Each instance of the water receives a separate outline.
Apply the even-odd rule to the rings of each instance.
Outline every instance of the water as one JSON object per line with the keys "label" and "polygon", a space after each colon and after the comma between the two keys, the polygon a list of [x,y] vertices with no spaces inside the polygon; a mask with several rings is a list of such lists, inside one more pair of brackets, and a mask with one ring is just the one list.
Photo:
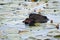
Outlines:
{"label": "water", "polygon": [[[1,38],[1,40],[16,40],[17,39],[17,40],[24,40],[30,37],[35,37],[36,38],[36,40],[38,39],[41,38],[42,40],[44,40],[45,38],[50,37],[50,36],[47,36],[47,35],[50,35],[48,34],[50,31],[54,31],[54,30],[57,31],[56,26],[54,25],[59,24],[59,29],[58,30],[60,30],[60,21],[59,20],[60,20],[60,14],[59,13],[56,14],[52,12],[52,13],[45,13],[45,14],[42,14],[46,16],[49,18],[49,21],[47,23],[44,23],[42,24],[40,23],[38,26],[32,26],[31,28],[30,26],[26,25],[22,22],[24,19],[27,18],[29,14],[28,13],[32,10],[32,6],[31,5],[32,5],[32,2],[30,6],[31,6],[31,8],[29,6],[27,6],[28,7],[27,9],[24,9],[25,7],[21,3],[22,7],[21,6],[17,6],[15,7],[12,4],[9,4],[9,5],[12,5],[10,8],[8,5],[2,6],[2,5],[0,5],[1,7],[0,8],[2,9],[0,10],[0,31],[1,33],[0,34],[2,34],[3,35],[3,38],[0,37]],[[51,36],[51,40],[57,40],[53,36]],[[50,20],[53,20],[53,24],[50,23]],[[18,7],[20,7],[21,9],[16,9],[16,7],[18,8]],[[19,31],[23,31],[23,32],[19,33]],[[14,4],[14,5],[18,5],[18,4]],[[55,34],[55,33],[52,33],[52,34]],[[31,10],[28,9],[30,8]],[[14,8],[12,9],[12,8]],[[38,36],[36,37],[36,36]],[[2,31],[2,32],[1,31]],[[60,32],[60,31],[59,32]],[[18,34],[19,33],[19,34]],[[56,33],[57,34],[57,33]],[[60,33],[59,34],[60,34]],[[40,37],[41,36],[41,37]],[[4,38],[4,39],[3,39]],[[29,39],[28,40],[29,40]]]}

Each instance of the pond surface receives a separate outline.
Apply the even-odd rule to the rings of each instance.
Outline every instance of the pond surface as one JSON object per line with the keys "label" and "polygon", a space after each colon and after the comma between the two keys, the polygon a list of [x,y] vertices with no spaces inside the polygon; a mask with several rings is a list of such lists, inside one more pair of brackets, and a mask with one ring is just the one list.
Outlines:
{"label": "pond surface", "polygon": [[[56,14],[52,12],[53,13],[43,14],[43,15],[47,16],[49,19],[50,20],[46,23],[44,23],[40,24],[42,23],[37,23],[36,26],[31,26],[25,25],[22,21],[26,18],[27,18],[29,14],[28,15],[28,10],[23,8],[22,8],[18,10],[17,9],[19,6],[15,7],[11,6],[13,7],[9,7],[8,5],[1,6],[0,4],[1,7],[0,8],[1,9],[0,12],[0,33],[1,37],[0,35],[0,40],[34,40],[34,39],[29,38],[31,39],[28,38],[31,37],[33,38],[34,36],[35,40],[36,40],[40,39],[43,40],[49,38],[52,40],[60,40],[60,39],[54,38],[54,36],[53,38],[54,34],[56,35],[59,34],[60,36],[60,33],[56,33],[56,34],[54,33],[50,34],[49,32],[51,31],[55,32],[53,31],[59,31],[60,32],[60,14],[58,13]],[[56,25],[59,24],[59,29],[56,29]],[[51,20],[53,20],[53,23],[50,23]],[[23,31],[21,32],[19,34],[19,31]],[[13,4],[16,5],[18,4]],[[8,6],[8,7],[7,8],[7,6]],[[20,6],[20,7],[21,7],[22,6]],[[23,10],[22,11],[22,9],[23,9]],[[49,35],[51,36],[48,36]]]}

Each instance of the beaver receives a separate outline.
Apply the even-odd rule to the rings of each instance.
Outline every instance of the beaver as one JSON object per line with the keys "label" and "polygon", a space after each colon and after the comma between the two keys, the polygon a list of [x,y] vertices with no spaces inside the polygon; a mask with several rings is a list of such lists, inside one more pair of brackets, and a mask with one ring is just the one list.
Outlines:
{"label": "beaver", "polygon": [[26,18],[23,22],[23,23],[28,24],[30,25],[28,26],[36,26],[33,24],[38,23],[46,23],[49,19],[47,17],[40,14],[35,14],[31,13],[30,15],[29,13],[29,18]]}

